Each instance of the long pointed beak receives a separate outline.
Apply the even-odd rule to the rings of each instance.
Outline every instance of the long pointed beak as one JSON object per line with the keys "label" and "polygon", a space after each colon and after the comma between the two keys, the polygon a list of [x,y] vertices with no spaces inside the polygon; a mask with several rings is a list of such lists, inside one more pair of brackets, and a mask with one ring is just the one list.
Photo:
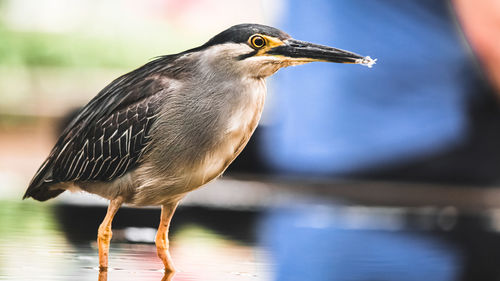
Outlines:
{"label": "long pointed beak", "polygon": [[375,64],[376,60],[372,59],[368,56],[364,57],[352,52],[347,51],[327,46],[310,43],[293,39],[289,39],[284,41],[285,44],[280,45],[267,51],[267,55],[276,55],[291,58],[292,60],[308,62],[317,61],[341,63],[347,63],[360,64],[371,67]]}

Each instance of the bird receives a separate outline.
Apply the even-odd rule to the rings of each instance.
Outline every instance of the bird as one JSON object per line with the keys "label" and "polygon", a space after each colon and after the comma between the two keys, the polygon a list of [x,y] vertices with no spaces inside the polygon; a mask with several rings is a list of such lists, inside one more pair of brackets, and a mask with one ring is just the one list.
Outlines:
{"label": "bird", "polygon": [[165,272],[174,272],[175,268],[169,250],[168,231],[172,217],[181,199],[188,193],[219,177],[244,148],[258,124],[263,109],[266,92],[266,79],[281,68],[318,61],[327,62],[359,64],[371,67],[376,60],[348,51],[298,40],[276,28],[259,24],[240,24],[231,27],[214,36],[203,45],[175,54],[159,56],[142,66],[115,79],[86,104],[65,128],[48,156],[34,175],[23,197],[43,201],[56,197],[65,191],[83,191],[100,196],[110,201],[106,214],[98,229],[99,268],[104,270],[108,268],[109,247],[112,234],[111,226],[113,218],[122,204],[137,206],[161,206],[160,222],[155,239],[157,253],[164,265]]}

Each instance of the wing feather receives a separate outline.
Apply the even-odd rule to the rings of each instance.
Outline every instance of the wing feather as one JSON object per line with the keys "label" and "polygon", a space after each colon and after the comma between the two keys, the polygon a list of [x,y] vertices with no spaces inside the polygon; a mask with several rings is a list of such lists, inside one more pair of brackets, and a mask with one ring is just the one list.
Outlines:
{"label": "wing feather", "polygon": [[62,182],[89,181],[109,181],[121,177],[127,172],[136,167],[145,151],[150,138],[149,131],[157,117],[162,105],[161,101],[163,96],[172,90],[169,84],[169,78],[163,74],[170,61],[173,57],[162,57],[134,71],[120,77],[106,87],[80,111],[63,132],[50,154],[33,178],[23,198],[30,196],[40,200],[45,200],[54,196],[50,192],[50,197],[46,198],[42,191],[48,192],[48,186]]}

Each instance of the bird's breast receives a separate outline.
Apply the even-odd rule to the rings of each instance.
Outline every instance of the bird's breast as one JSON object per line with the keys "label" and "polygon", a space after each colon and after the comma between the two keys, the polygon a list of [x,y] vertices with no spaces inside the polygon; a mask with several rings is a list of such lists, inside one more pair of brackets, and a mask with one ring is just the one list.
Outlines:
{"label": "bird's breast", "polygon": [[220,175],[239,154],[248,142],[256,128],[260,119],[264,105],[266,91],[264,81],[260,82],[262,83],[243,94],[242,98],[232,110],[227,120],[224,120],[224,130],[219,141],[215,145],[214,149],[205,155],[197,168],[197,180],[201,185],[210,181]]}
{"label": "bird's breast", "polygon": [[[266,91],[263,79],[246,86],[234,87],[242,91],[238,93],[225,93],[234,96],[229,96],[223,99],[224,95],[218,95],[221,99],[205,104],[210,106],[202,108],[195,108],[183,107],[191,110],[192,117],[174,113],[162,116],[178,116],[173,119],[166,118],[158,122],[153,131],[158,132],[154,136],[161,145],[153,146],[144,163],[134,172],[136,187],[133,203],[139,205],[163,204],[172,200],[176,200],[188,192],[198,188],[219,176],[239,154],[247,143],[257,126],[263,109]],[[179,115],[191,121],[181,126],[182,122]],[[222,105],[226,108],[218,108],[214,105]],[[164,135],[160,132],[169,132]]]}

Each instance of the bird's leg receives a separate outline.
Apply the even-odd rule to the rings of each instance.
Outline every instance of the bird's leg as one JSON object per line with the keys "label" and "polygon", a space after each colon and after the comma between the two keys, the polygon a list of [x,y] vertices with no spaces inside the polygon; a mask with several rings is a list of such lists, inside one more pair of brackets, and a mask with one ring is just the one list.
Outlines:
{"label": "bird's leg", "polygon": [[99,227],[98,232],[98,239],[97,239],[99,251],[99,264],[100,270],[106,271],[108,267],[109,244],[112,236],[111,225],[113,219],[117,211],[123,202],[123,197],[118,197],[110,201],[105,218]]}
{"label": "bird's leg", "polygon": [[174,272],[175,270],[169,251],[169,246],[168,233],[170,222],[177,206],[179,202],[171,203],[170,204],[162,205],[161,212],[161,217],[159,226],[155,242],[156,244],[158,257],[163,261],[165,268],[166,273],[170,272]]}

